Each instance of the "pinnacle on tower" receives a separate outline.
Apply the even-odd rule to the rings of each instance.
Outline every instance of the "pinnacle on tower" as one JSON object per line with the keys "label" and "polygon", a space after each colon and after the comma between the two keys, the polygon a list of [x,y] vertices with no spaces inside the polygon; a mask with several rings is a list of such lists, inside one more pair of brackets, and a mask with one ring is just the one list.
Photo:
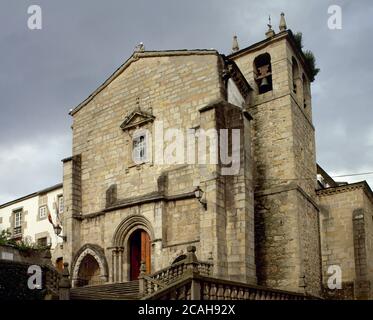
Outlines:
{"label": "pinnacle on tower", "polygon": [[282,11],[281,15],[279,27],[280,31],[286,31],[287,27],[285,17],[285,15]]}
{"label": "pinnacle on tower", "polygon": [[269,15],[269,23],[267,24],[268,28],[268,30],[265,34],[267,38],[270,38],[274,36],[275,34],[274,30],[272,29],[271,18]]}
{"label": "pinnacle on tower", "polygon": [[236,35],[233,36],[232,51],[233,53],[239,51],[239,46],[238,42],[237,37]]}
{"label": "pinnacle on tower", "polygon": [[145,51],[145,47],[143,43],[144,42],[140,42],[135,48],[134,51],[140,52],[144,52]]}

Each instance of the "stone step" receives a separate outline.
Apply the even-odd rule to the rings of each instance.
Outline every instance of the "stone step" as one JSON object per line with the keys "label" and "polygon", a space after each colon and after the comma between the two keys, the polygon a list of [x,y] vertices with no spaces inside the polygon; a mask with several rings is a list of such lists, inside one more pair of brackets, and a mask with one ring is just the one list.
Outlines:
{"label": "stone step", "polygon": [[93,294],[94,293],[88,294],[81,294],[71,293],[70,299],[73,300],[138,300],[140,299],[140,295],[132,294],[125,294],[127,295],[121,294],[97,294],[99,293]]}
{"label": "stone step", "polygon": [[71,299],[74,300],[134,300],[140,298],[139,291],[139,281],[132,281],[130,282],[109,284],[99,285],[95,285],[82,287],[72,288],[71,291]]}
{"label": "stone step", "polygon": [[73,290],[80,291],[95,291],[100,290],[105,291],[120,290],[138,290],[139,288],[139,286],[132,286],[114,287],[107,288],[105,287],[98,286],[96,287],[92,287],[88,288],[82,287],[78,288],[74,288]]}
{"label": "stone step", "polygon": [[108,289],[104,288],[90,289],[74,289],[71,291],[78,292],[109,292],[107,293],[114,292],[138,292],[139,290],[139,288],[137,287],[135,288],[124,288]]}

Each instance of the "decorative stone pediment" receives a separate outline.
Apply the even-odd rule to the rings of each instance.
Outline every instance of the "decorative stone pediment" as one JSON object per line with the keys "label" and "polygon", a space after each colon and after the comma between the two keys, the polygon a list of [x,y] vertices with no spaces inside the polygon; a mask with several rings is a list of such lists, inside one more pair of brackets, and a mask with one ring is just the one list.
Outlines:
{"label": "decorative stone pediment", "polygon": [[143,125],[149,122],[153,122],[155,118],[152,114],[146,111],[140,110],[142,109],[137,108],[137,109],[133,111],[128,115],[126,117],[120,127],[123,131],[127,130],[142,126]]}

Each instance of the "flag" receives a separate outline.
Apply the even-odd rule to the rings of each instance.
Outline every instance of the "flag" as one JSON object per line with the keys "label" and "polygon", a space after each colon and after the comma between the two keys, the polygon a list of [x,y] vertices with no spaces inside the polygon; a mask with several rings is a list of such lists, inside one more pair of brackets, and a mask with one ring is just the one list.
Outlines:
{"label": "flag", "polygon": [[52,217],[49,211],[48,216],[48,220],[53,226],[55,229],[55,226],[53,222]]}

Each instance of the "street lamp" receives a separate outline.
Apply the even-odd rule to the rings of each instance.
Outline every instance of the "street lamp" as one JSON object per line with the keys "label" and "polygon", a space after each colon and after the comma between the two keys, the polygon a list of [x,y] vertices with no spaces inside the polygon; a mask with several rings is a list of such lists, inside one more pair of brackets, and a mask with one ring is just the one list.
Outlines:
{"label": "street lamp", "polygon": [[207,209],[207,203],[205,199],[203,199],[204,192],[198,185],[197,187],[194,191],[195,196],[198,200],[203,206],[206,211]]}
{"label": "street lamp", "polygon": [[58,224],[54,226],[54,231],[57,236],[63,239],[63,241],[67,242],[65,241],[67,241],[67,237],[65,236],[61,236],[62,228],[59,224]]}

